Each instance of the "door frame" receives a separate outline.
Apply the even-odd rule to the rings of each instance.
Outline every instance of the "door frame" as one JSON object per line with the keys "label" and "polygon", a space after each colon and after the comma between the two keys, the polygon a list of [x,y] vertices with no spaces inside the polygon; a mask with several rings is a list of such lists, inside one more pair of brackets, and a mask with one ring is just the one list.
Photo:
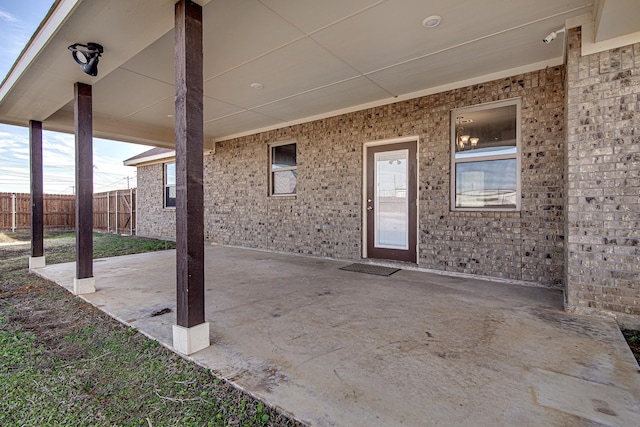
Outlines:
{"label": "door frame", "polygon": [[415,226],[416,234],[416,264],[419,264],[419,251],[420,241],[419,236],[420,210],[419,201],[420,197],[419,190],[420,186],[419,149],[419,135],[381,140],[370,141],[363,144],[363,152],[362,185],[361,183],[362,191],[362,259],[368,259],[369,257],[367,252],[368,236],[367,211],[367,162],[368,148],[373,147],[411,142],[415,142],[416,146],[416,162],[415,166],[416,174],[416,222]]}

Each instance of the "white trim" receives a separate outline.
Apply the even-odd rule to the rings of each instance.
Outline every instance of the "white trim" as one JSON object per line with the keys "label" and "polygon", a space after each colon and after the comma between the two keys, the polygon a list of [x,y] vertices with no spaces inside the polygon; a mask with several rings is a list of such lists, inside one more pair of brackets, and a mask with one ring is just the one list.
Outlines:
{"label": "white trim", "polygon": [[84,278],[80,279],[73,277],[73,295],[82,295],[96,292],[95,283],[95,277]]}
{"label": "white trim", "polygon": [[611,39],[598,42],[595,41],[595,21],[592,11],[566,20],[565,26],[567,29],[581,27],[582,29],[581,52],[581,56],[585,56],[617,48],[634,44],[640,42],[640,32],[635,32]]}
{"label": "white trim", "polygon": [[175,351],[185,355],[189,355],[206,348],[210,346],[210,338],[209,334],[210,328],[208,321],[189,328],[177,325],[173,325],[173,347]]}
{"label": "white trim", "polygon": [[[173,161],[165,162],[162,163],[163,175],[163,184],[162,188],[163,194],[163,207],[162,205],[163,210],[175,210],[177,206],[166,206],[167,200],[167,191],[166,191],[169,186],[167,183],[167,166],[173,163],[175,172],[176,164],[175,158]],[[177,182],[172,186],[177,188]],[[174,180],[177,178],[174,176]],[[177,197],[176,200],[177,203]]]}
{"label": "white trim", "polygon": [[[463,211],[484,212],[489,211],[512,212],[519,212],[521,209],[521,202],[522,194],[521,185],[522,165],[521,160],[522,156],[521,117],[521,109],[522,99],[519,97],[485,103],[451,110],[450,115],[450,211]],[[513,155],[489,155],[478,157],[461,159],[455,160],[455,148],[456,124],[455,117],[461,114],[486,110],[516,105],[516,153]],[[515,208],[488,207],[456,207],[456,164],[461,163],[468,163],[497,160],[514,159],[516,160],[516,204]]]}
{"label": "white trim", "polygon": [[416,264],[419,264],[419,254],[420,238],[419,240],[420,208],[419,202],[420,198],[420,164],[419,160],[420,138],[417,134],[413,136],[403,137],[381,140],[367,142],[363,143],[363,156],[362,179],[362,259],[368,259],[367,244],[368,242],[367,237],[368,233],[367,218],[367,160],[368,148],[373,147],[411,142],[416,142],[416,221]]}
{"label": "white trim", "polygon": [[513,159],[517,155],[517,151],[513,154],[500,154],[492,155],[488,154],[480,156],[461,158],[456,159],[455,163],[459,164],[460,163],[470,163],[483,161],[496,160],[500,160]]}
{"label": "white trim", "polygon": [[569,18],[565,21],[565,28],[568,29],[580,27],[590,22],[593,22],[593,16],[591,12],[589,12],[584,14],[577,16]]}
{"label": "white trim", "polygon": [[175,150],[173,150],[168,152],[139,158],[126,160],[123,162],[125,166],[137,166],[143,163],[148,163],[162,161],[164,164],[164,161],[171,158],[175,158]]}
{"label": "white trim", "polygon": [[418,135],[414,135],[414,136],[394,138],[390,139],[372,141],[363,143],[364,148],[386,145],[402,143],[416,141],[420,140]]}
{"label": "white trim", "polygon": [[637,32],[599,42],[595,42],[595,27],[593,21],[582,25],[581,56],[585,56],[622,47],[640,42],[640,32]]}
{"label": "white trim", "polygon": [[35,257],[29,256],[29,270],[44,268],[46,265],[45,258],[44,254],[43,256]]}
{"label": "white trim", "polygon": [[[172,150],[167,152],[138,158],[125,160],[123,163],[126,166],[132,166],[137,167],[150,165],[160,163],[165,163],[175,159],[176,155],[175,150]],[[211,155],[215,154],[215,143],[210,143],[211,148],[205,148],[203,152],[204,156]]]}

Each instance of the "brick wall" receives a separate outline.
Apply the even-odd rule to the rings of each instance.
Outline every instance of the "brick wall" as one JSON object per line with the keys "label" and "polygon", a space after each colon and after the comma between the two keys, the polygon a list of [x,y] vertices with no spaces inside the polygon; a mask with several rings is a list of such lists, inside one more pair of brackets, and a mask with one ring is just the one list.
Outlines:
{"label": "brick wall", "polygon": [[137,219],[137,234],[141,236],[175,238],[175,209],[164,209],[164,168],[163,164],[154,164],[137,168],[137,206],[138,212],[142,212]]}
{"label": "brick wall", "polygon": [[[428,110],[423,120],[425,128],[416,128],[421,137],[420,156],[420,220],[421,266],[441,270],[478,274],[537,282],[542,284],[562,286],[563,282],[563,179],[564,101],[563,68],[559,67],[486,83],[424,98],[413,102],[416,116]],[[522,96],[522,207],[520,212],[451,212],[449,208],[450,188],[449,113],[450,109]]]}
{"label": "brick wall", "polygon": [[[362,168],[363,144],[370,141],[419,135],[419,264],[423,267],[446,271],[470,273],[537,282],[545,285],[562,286],[564,239],[563,221],[564,109],[564,67],[557,67],[424,97],[217,143],[215,154],[205,157],[205,231],[207,240],[225,244],[340,258],[359,259],[362,253]],[[520,212],[450,212],[450,109],[515,97],[522,97],[522,208]],[[268,143],[292,141],[298,142],[298,193],[296,197],[268,197]],[[158,230],[173,236],[173,230],[162,210],[161,166],[148,166],[149,171],[139,172],[140,199],[156,205],[151,211],[141,204],[139,226],[142,231]],[[143,188],[157,192],[157,196],[143,196]],[[155,190],[147,179],[157,181]]]}
{"label": "brick wall", "polygon": [[581,57],[580,53],[581,33],[579,29],[569,32],[569,51],[567,67],[568,135],[567,157],[567,295],[569,308],[584,308],[615,313],[621,323],[630,322],[640,325],[639,319],[624,315],[640,315],[640,51],[639,44]]}

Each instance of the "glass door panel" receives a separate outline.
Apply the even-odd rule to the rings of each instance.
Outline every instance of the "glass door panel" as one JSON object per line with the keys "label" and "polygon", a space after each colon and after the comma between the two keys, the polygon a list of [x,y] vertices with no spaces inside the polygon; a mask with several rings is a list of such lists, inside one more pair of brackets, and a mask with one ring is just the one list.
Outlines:
{"label": "glass door panel", "polygon": [[408,150],[400,150],[375,153],[375,169],[376,189],[374,214],[375,212],[375,247],[380,248],[403,250],[408,250],[409,238],[408,215],[409,211],[408,196]]}

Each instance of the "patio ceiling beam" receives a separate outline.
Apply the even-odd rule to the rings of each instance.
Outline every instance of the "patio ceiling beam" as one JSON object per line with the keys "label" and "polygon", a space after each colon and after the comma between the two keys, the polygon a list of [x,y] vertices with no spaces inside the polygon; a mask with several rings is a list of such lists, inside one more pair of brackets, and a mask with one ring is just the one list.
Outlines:
{"label": "patio ceiling beam", "polygon": [[74,280],[74,291],[75,295],[95,292],[95,280],[93,276],[93,243],[92,239],[93,227],[93,161],[92,138],[92,85],[77,82],[74,86],[74,117],[75,139],[76,195],[76,274]]}
{"label": "patio ceiling beam", "polygon": [[175,49],[174,53],[175,69],[175,135],[176,157],[176,186],[177,302],[177,323],[173,329],[173,341],[175,349],[184,354],[190,354],[209,346],[209,324],[205,322],[204,285],[204,224],[203,191],[203,144],[204,136],[203,113],[203,51],[202,28],[202,7],[189,0],[179,0],[175,6]]}
{"label": "patio ceiling beam", "polygon": [[44,267],[45,263],[43,243],[43,224],[44,220],[43,203],[43,165],[42,142],[42,122],[30,120],[29,125],[30,168],[31,220],[31,253],[29,259],[29,269],[35,269]]}

